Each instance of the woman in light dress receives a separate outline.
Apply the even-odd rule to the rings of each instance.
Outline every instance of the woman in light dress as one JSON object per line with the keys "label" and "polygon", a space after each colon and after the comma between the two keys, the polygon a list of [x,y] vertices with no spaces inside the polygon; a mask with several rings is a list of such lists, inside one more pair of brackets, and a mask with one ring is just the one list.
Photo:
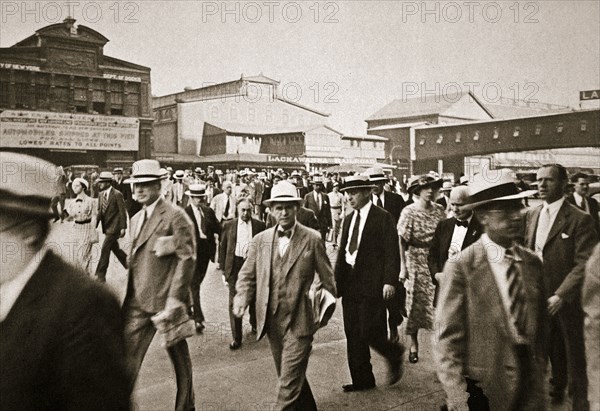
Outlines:
{"label": "woman in light dress", "polygon": [[68,219],[72,221],[74,227],[72,241],[77,244],[71,249],[72,257],[72,261],[90,275],[94,272],[91,266],[92,258],[92,248],[94,243],[98,242],[98,234],[95,227],[93,214],[95,207],[95,201],[84,192],[89,189],[89,184],[84,178],[77,178],[72,182],[72,187],[75,197],[67,206]]}
{"label": "woman in light dress", "polygon": [[400,239],[401,255],[401,281],[405,281],[406,295],[406,309],[408,316],[406,332],[411,337],[411,343],[409,353],[409,362],[414,363],[418,362],[418,329],[432,330],[434,313],[433,304],[435,287],[432,282],[427,263],[429,248],[436,228],[439,222],[446,218],[444,208],[435,202],[438,191],[442,184],[442,180],[427,176],[412,178],[407,191],[415,198],[415,202],[405,207],[402,211],[397,228]]}

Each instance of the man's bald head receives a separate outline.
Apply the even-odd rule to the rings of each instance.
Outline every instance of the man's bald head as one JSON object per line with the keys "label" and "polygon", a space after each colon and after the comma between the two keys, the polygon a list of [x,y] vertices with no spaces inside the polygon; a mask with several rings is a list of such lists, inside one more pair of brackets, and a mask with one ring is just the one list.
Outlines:
{"label": "man's bald head", "polygon": [[464,186],[457,186],[452,189],[449,197],[452,211],[457,219],[462,221],[468,219],[471,215],[471,211],[467,210],[464,210],[464,206],[469,195],[469,191],[468,187]]}

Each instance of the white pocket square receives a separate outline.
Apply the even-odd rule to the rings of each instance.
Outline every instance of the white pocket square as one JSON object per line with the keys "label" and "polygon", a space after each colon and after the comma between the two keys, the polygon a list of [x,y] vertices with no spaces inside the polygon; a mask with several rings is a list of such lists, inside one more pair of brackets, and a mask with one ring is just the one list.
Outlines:
{"label": "white pocket square", "polygon": [[565,234],[566,233],[561,233],[561,235],[562,239],[566,239],[569,238],[569,235]]}

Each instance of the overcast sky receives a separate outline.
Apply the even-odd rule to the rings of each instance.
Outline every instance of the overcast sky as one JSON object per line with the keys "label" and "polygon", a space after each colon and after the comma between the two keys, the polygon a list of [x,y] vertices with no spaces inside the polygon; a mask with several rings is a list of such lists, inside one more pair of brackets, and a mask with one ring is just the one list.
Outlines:
{"label": "overcast sky", "polygon": [[46,2],[1,1],[0,46],[7,47],[32,34],[41,27],[61,21],[70,13],[79,24],[93,28],[108,38],[105,54],[152,68],[152,94],[162,95],[183,90],[185,86],[198,87],[205,83],[229,81],[247,75],[262,73],[281,82],[280,89],[288,98],[332,114],[329,124],[343,133],[366,133],[365,119],[394,99],[417,97],[428,92],[473,91],[485,101],[495,102],[499,92],[505,97],[576,106],[579,101],[578,91],[600,88],[600,1],[472,1],[438,2],[404,1],[264,1],[248,2],[194,1],[71,1],[70,12],[66,1]]}

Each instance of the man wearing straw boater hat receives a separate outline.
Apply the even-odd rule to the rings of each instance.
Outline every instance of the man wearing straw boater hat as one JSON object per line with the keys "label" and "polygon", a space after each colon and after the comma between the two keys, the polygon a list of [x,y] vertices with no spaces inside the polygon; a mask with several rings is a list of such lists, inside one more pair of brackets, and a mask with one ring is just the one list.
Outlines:
{"label": "man wearing straw boater hat", "polygon": [[314,280],[318,286],[335,296],[336,292],[332,269],[323,243],[318,233],[296,222],[296,213],[303,200],[297,196],[296,186],[286,181],[282,181],[272,188],[270,199],[266,201],[277,221],[277,225],[258,234],[251,241],[247,258],[239,272],[233,309],[233,313],[240,319],[251,300],[256,299],[257,339],[268,336],[278,376],[277,410],[317,410],[316,404],[306,377],[306,372],[314,334],[322,323],[315,315],[308,295]]}
{"label": "man wearing straw boater hat", "polygon": [[323,175],[315,174],[312,181],[313,190],[304,196],[304,203],[305,207],[313,211],[319,224],[318,226],[323,242],[326,241],[327,234],[332,225],[330,205],[329,198],[324,191]]}
{"label": "man wearing straw boater hat", "polygon": [[446,393],[448,410],[468,410],[467,376],[479,391],[478,401],[488,400],[490,410],[545,410],[544,373],[545,369],[544,344],[546,320],[542,264],[534,254],[516,243],[522,236],[524,208],[522,200],[536,191],[519,191],[508,169],[476,174],[469,188],[469,195],[465,208],[473,210],[484,231],[480,239],[447,261],[442,275],[436,314],[437,341],[434,345],[434,355],[437,365],[438,377]]}
{"label": "man wearing straw boater hat", "polygon": [[371,365],[369,347],[373,348],[386,359],[390,375],[389,384],[395,384],[400,380],[402,373],[402,360],[404,348],[399,342],[392,342],[387,340],[386,308],[385,303],[394,297],[400,269],[400,260],[397,234],[392,215],[381,208],[373,205],[371,201],[371,190],[374,186],[365,174],[345,178],[342,190],[348,194],[349,205],[355,210],[345,218],[339,252],[336,263],[335,274],[338,296],[342,298],[344,325],[347,341],[347,354],[352,383],[342,387],[345,392],[368,390],[375,387],[375,380]]}
{"label": "man wearing straw boater hat", "polygon": [[41,159],[26,155],[0,151],[0,246],[2,250],[0,265],[0,367],[2,375],[0,379],[0,403],[3,410],[77,409],[82,410],[128,410],[131,388],[126,369],[123,324],[118,301],[106,289],[90,279],[84,272],[67,263],[50,248],[46,241],[49,232],[50,206],[53,193],[52,181],[56,178],[56,166]]}
{"label": "man wearing straw boater hat", "polygon": [[190,203],[185,209],[186,213],[193,223],[196,241],[196,265],[192,282],[192,295],[194,319],[197,332],[202,332],[204,328],[204,324],[205,319],[201,308],[200,293],[201,284],[206,274],[209,262],[215,259],[216,248],[215,235],[221,234],[221,227],[216,217],[214,212],[206,203],[206,186],[203,184],[192,184],[185,193],[190,199]]}
{"label": "man wearing straw boater hat", "polygon": [[[145,159],[133,163],[131,178],[125,182],[133,183],[136,198],[144,207],[132,218],[130,234],[131,245],[127,292],[123,306],[125,318],[125,335],[131,373],[136,378],[145,355],[156,331],[151,320],[152,316],[159,313],[187,312],[190,303],[189,298],[196,257],[196,245],[193,225],[184,210],[174,205],[161,196],[161,180],[165,177],[157,160]],[[192,366],[188,346],[184,338],[166,348],[175,370],[177,383],[176,410],[194,410],[194,394],[192,382]]]}
{"label": "man wearing straw boater hat", "polygon": [[106,282],[106,273],[109,265],[111,250],[125,269],[127,266],[127,255],[120,247],[118,240],[124,237],[127,229],[127,216],[125,204],[122,193],[112,187],[113,177],[112,173],[108,172],[101,172],[97,181],[100,192],[98,199],[98,212],[96,226],[102,223],[102,229],[105,237],[101,247],[101,252],[95,274],[98,280],[102,282]]}

